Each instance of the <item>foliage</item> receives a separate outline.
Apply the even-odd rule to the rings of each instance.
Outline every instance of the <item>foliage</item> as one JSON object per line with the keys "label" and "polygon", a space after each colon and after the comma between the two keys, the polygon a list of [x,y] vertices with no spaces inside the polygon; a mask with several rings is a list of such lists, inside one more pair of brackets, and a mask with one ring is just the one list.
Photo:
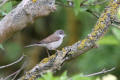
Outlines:
{"label": "foliage", "polygon": [[[16,60],[20,55],[24,53],[28,56],[29,56],[29,64],[27,68],[28,70],[30,69],[46,56],[47,56],[46,50],[45,49],[40,47],[24,48],[24,46],[25,46],[38,41],[49,35],[58,29],[63,29],[67,35],[62,45],[59,49],[66,46],[70,45],[79,40],[81,40],[87,36],[92,30],[97,20],[96,17],[91,14],[92,13],[87,12],[88,9],[99,15],[102,13],[105,7],[108,2],[102,4],[98,4],[91,6],[86,6],[80,7],[80,3],[81,3],[86,0],[73,0],[74,4],[73,8],[65,7],[62,6],[64,5],[59,5],[54,13],[51,13],[49,16],[40,18],[36,20],[34,24],[29,24],[30,27],[28,27],[22,31],[18,32],[12,37],[1,45],[0,44],[0,48],[4,48],[4,49],[6,53],[4,57],[0,57],[1,58],[0,63],[2,65],[4,65]],[[93,80],[97,78],[95,77],[81,77],[79,73],[90,73],[97,72],[105,68],[117,67],[113,74],[117,76],[119,79],[120,75],[120,67],[119,69],[120,62],[119,64],[120,58],[120,31],[119,29],[114,27],[113,25],[109,30],[106,35],[104,35],[102,39],[95,43],[98,45],[98,48],[93,49],[89,51],[77,58],[67,62],[65,64],[60,72],[56,73],[58,75],[61,73],[64,73],[60,76],[55,77],[50,73],[47,74],[42,76],[42,78],[37,79],[39,80],[65,80],[69,78],[66,74],[70,75],[73,80]],[[13,9],[15,8],[20,1],[21,0],[10,0],[0,8],[0,17],[1,19]],[[5,72],[10,73],[16,71],[18,67],[22,67],[20,65],[16,65],[4,70],[1,70],[1,72]],[[105,1],[103,0],[88,0],[84,3],[87,5],[92,4],[96,1]],[[63,4],[68,5],[67,1],[65,0],[57,0],[57,1],[62,3]],[[120,17],[120,11],[117,16]],[[50,51],[50,53],[55,53],[51,51]],[[66,70],[68,72],[63,72]],[[99,75],[98,78],[100,77]]]}
{"label": "foliage", "polygon": [[4,49],[3,45],[1,44],[0,43],[0,48],[3,49]]}
{"label": "foliage", "polygon": [[82,74],[78,74],[73,76],[70,78],[67,76],[67,72],[65,72],[60,76],[57,77],[53,76],[54,75],[50,72],[48,72],[48,73],[42,76],[42,78],[38,78],[37,80],[96,80],[96,78],[94,77],[82,77],[81,78]]}
{"label": "foliage", "polygon": [[10,1],[8,2],[1,7],[0,8],[0,16],[2,17],[8,14],[14,7],[17,3],[16,1]]}
{"label": "foliage", "polygon": [[101,78],[97,76],[98,77],[93,76],[87,77],[83,77],[83,74],[77,74],[71,77],[69,77],[67,76],[67,72],[65,72],[60,76],[56,76],[56,77],[50,72],[48,72],[48,73],[44,75],[40,78],[36,79],[39,80],[117,80],[117,77],[111,74],[108,74],[102,77]]}

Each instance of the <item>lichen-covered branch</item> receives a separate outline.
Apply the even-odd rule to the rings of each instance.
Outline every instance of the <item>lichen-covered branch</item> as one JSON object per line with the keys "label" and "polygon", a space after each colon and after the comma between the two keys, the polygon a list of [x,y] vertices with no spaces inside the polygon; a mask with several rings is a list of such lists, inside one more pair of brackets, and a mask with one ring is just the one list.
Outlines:
{"label": "lichen-covered branch", "polygon": [[117,10],[120,5],[120,0],[110,0],[110,2],[108,6],[106,7],[104,11],[99,18],[94,28],[90,34],[84,39],[81,41],[76,42],[76,43],[71,46],[66,47],[64,48],[60,51],[56,52],[56,54],[51,56],[47,58],[45,58],[31,70],[25,73],[26,74],[22,76],[19,80],[34,80],[38,77],[40,77],[40,75],[45,73],[49,71],[55,72],[55,71],[60,69],[65,61],[79,55],[84,53],[95,46],[96,45],[95,42],[99,40],[99,39],[103,37],[104,33],[105,34],[109,27],[110,24],[111,26],[113,19],[114,21],[115,16],[117,12]]}
{"label": "lichen-covered branch", "polygon": [[13,35],[13,33],[14,33],[21,30],[27,26],[27,24],[32,23],[34,22],[35,18],[42,16],[46,16],[47,15],[51,12],[53,12],[56,8],[55,4],[55,0],[38,0],[35,2],[34,2],[31,0],[22,0],[22,2],[14,9],[0,21],[0,43],[1,43],[5,40],[9,38],[9,37]]}

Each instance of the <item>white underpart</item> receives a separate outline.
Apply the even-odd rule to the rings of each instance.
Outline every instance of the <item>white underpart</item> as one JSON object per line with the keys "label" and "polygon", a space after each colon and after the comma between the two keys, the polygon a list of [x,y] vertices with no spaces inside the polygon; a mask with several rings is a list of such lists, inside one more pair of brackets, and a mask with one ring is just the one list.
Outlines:
{"label": "white underpart", "polygon": [[61,39],[60,37],[60,40],[56,41],[57,42],[48,43],[46,47],[50,50],[54,50],[59,47],[62,43],[63,41],[64,35],[60,35]]}

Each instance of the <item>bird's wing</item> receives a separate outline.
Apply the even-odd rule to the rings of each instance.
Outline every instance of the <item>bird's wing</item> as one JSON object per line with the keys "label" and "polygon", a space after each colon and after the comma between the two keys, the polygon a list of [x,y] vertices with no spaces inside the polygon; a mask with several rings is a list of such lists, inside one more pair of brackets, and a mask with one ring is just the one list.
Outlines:
{"label": "bird's wing", "polygon": [[51,35],[37,43],[40,44],[44,44],[45,43],[46,44],[52,42],[58,41],[60,38],[60,37],[53,34],[54,35]]}

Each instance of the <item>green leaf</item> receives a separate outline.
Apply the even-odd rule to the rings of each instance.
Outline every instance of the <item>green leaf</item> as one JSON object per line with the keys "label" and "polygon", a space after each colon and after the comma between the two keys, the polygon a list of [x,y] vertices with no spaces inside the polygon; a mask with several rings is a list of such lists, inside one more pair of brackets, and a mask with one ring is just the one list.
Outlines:
{"label": "green leaf", "polygon": [[78,15],[80,11],[80,6],[81,0],[74,0],[74,9],[75,15]]}
{"label": "green leaf", "polygon": [[[41,78],[36,79],[39,80],[68,80],[69,78],[67,76],[67,71],[66,71],[60,76],[56,77],[52,75],[52,72],[49,72],[41,77]],[[81,72],[80,74],[77,74],[71,77],[69,77],[73,80],[96,80],[96,77],[82,77],[82,76]]]}
{"label": "green leaf", "polygon": [[67,80],[67,71],[65,71],[60,78],[60,80]]}
{"label": "green leaf", "polygon": [[[53,76],[52,72],[48,72],[47,74],[41,75],[43,76],[35,80],[61,80],[60,77],[57,77]],[[62,80],[63,80],[63,79],[62,78]]]}
{"label": "green leaf", "polygon": [[89,0],[86,2],[91,3],[92,3],[96,0]]}
{"label": "green leaf", "polygon": [[48,72],[47,74],[42,76],[44,80],[53,80],[53,77],[52,72]]}
{"label": "green leaf", "polygon": [[4,11],[6,13],[10,12],[12,9],[12,2],[7,2],[7,3],[3,5],[0,9],[2,10],[0,11]]}
{"label": "green leaf", "polygon": [[1,44],[0,43],[0,48],[3,49],[4,49],[3,45]]}
{"label": "green leaf", "polygon": [[60,0],[65,4],[67,4],[67,0]]}

